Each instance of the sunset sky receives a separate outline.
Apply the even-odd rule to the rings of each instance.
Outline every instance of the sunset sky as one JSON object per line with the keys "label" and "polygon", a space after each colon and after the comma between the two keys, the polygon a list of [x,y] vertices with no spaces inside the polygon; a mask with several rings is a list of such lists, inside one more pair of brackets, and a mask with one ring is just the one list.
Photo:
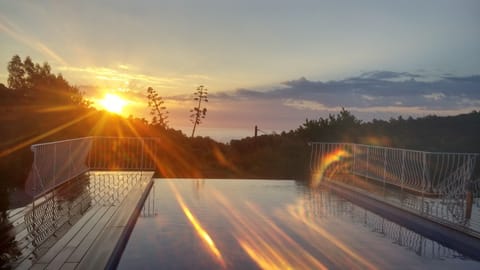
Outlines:
{"label": "sunset sky", "polygon": [[253,126],[257,125],[266,132],[279,132],[296,128],[307,118],[311,119],[337,112],[344,107],[362,119],[431,114],[450,115],[480,109],[480,0],[372,1],[319,1],[246,0],[236,1],[221,0],[131,1],[54,1],[0,0],[0,83],[7,83],[7,64],[13,55],[30,56],[36,62],[49,62],[54,72],[63,74],[66,79],[86,93],[86,97],[96,102],[107,93],[116,93],[128,100],[123,114],[147,118],[146,88],[152,86],[165,99],[170,115],[170,126],[190,134],[189,110],[193,107],[192,94],[198,85],[206,85],[210,94],[207,118],[198,130],[198,134],[224,141],[229,139],[253,135]]}

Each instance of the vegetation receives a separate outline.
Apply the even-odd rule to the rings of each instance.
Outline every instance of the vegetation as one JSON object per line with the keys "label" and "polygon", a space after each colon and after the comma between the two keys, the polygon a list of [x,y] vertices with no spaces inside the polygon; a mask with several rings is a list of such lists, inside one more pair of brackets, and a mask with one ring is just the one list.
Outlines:
{"label": "vegetation", "polygon": [[152,87],[149,87],[147,90],[148,105],[151,109],[150,114],[152,117],[151,123],[153,126],[157,126],[161,128],[166,129],[168,128],[168,111],[166,111],[166,107],[164,105],[164,101]]}
{"label": "vegetation", "polygon": [[42,65],[34,64],[28,56],[23,62],[20,57],[14,56],[8,65],[8,87],[0,83],[0,123],[2,127],[0,134],[0,201],[4,208],[8,200],[3,194],[10,194],[16,189],[22,189],[30,169],[33,156],[28,146],[35,143],[88,136],[136,136],[161,137],[162,141],[159,158],[159,176],[170,177],[251,178],[275,178],[306,179],[309,150],[307,143],[311,141],[338,142],[351,142],[435,151],[480,152],[480,142],[477,137],[480,132],[480,112],[474,111],[467,114],[446,117],[428,116],[415,119],[410,117],[362,122],[344,108],[338,114],[306,121],[296,129],[278,134],[264,135],[237,140],[233,140],[228,144],[219,143],[209,138],[194,137],[196,127],[206,115],[206,110],[201,101],[207,101],[207,89],[202,86],[197,88],[196,97],[197,105],[192,111],[192,121],[194,125],[191,138],[181,132],[168,127],[163,101],[153,89],[149,88],[148,95],[152,116],[156,118],[150,122],[132,117],[126,119],[119,116],[92,108],[77,88],[69,84],[60,74],[54,75],[47,63]]}
{"label": "vegetation", "polygon": [[203,106],[202,108],[202,101],[207,102],[208,102],[208,89],[206,88],[202,85],[200,85],[196,90],[194,100],[198,102],[196,106],[189,112],[193,113],[191,115],[191,121],[193,124],[193,128],[191,137],[193,138],[195,133],[196,127],[197,125],[201,124],[202,118],[203,120],[206,116],[207,110],[208,109]]}
{"label": "vegetation", "polygon": [[76,87],[72,86],[65,80],[61,74],[55,75],[51,73],[51,68],[48,63],[40,64],[34,64],[30,57],[26,57],[23,63],[19,55],[14,55],[8,65],[9,74],[8,79],[8,85],[12,92],[4,94],[15,97],[16,101],[35,101],[35,103],[47,103],[50,105],[89,105],[87,101],[83,99],[82,93]]}

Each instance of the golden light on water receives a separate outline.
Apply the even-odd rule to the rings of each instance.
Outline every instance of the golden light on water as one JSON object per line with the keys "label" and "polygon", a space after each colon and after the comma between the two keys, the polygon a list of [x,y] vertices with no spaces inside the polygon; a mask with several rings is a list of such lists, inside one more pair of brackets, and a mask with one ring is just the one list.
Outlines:
{"label": "golden light on water", "polygon": [[107,93],[102,100],[99,101],[99,103],[102,107],[104,109],[108,111],[113,113],[120,114],[122,113],[124,108],[127,103],[124,99],[119,96],[115,94]]}
{"label": "golden light on water", "polygon": [[316,187],[324,176],[326,169],[333,164],[339,161],[343,158],[349,157],[350,155],[351,154],[343,149],[337,149],[322,157],[321,161],[318,165],[317,172],[312,179],[311,184],[312,187]]}
{"label": "golden light on water", "polygon": [[[191,262],[195,262],[199,265],[209,265],[208,269],[219,268],[228,269],[238,265],[244,268],[277,269],[379,269],[388,268],[393,250],[389,245],[390,240],[379,237],[372,238],[355,224],[348,222],[352,209],[344,200],[329,193],[324,189],[307,189],[297,196],[275,201],[275,205],[271,205],[273,197],[262,200],[267,196],[277,196],[295,187],[287,183],[263,184],[259,185],[248,183],[232,183],[233,187],[237,185],[238,189],[234,189],[229,185],[224,185],[224,181],[218,181],[219,185],[206,179],[204,188],[199,190],[204,196],[193,198],[192,186],[196,187],[197,182],[184,179],[180,181],[165,179],[161,187],[171,192],[162,193],[166,201],[171,202],[179,215],[161,226],[172,226],[172,230],[166,230],[171,239],[171,245],[161,241],[158,247],[160,254],[165,254],[165,250],[171,249],[190,252],[197,250],[196,257],[186,261],[189,255],[179,258],[159,257],[159,262],[164,260],[192,266]],[[244,189],[248,184],[265,187],[267,192],[261,193],[262,199],[255,199],[245,196],[244,192],[251,192],[250,188]],[[170,208],[165,212],[158,212],[162,219],[169,218]],[[159,226],[154,225],[151,229],[157,231]],[[177,224],[186,224],[187,228],[181,226]],[[275,191],[280,187],[286,187],[279,189],[281,193]]]}
{"label": "golden light on water", "polygon": [[[288,220],[294,220],[303,224],[311,231],[322,237],[326,240],[325,245],[327,244],[332,245],[336,249],[330,249],[330,252],[323,254],[326,256],[333,262],[338,265],[348,265],[350,269],[354,268],[367,269],[371,269],[373,270],[378,269],[375,265],[344,243],[336,236],[329,232],[324,228],[309,217],[306,213],[303,201],[299,201],[296,205],[291,205],[287,207],[288,216]],[[305,232],[305,230],[299,230],[298,233],[301,234]],[[309,240],[309,237],[304,237],[304,239]],[[337,253],[343,254],[341,256]],[[295,228],[299,228],[296,225]]]}
{"label": "golden light on water", "polygon": [[170,186],[177,200],[185,215],[194,228],[196,232],[202,241],[214,256],[215,259],[225,268],[225,263],[223,259],[222,255],[216,246],[215,243],[205,229],[201,225],[197,218],[192,214],[190,210],[186,205],[183,199],[175,187],[174,184],[170,183]]}
{"label": "golden light on water", "polygon": [[224,195],[219,192],[213,191],[212,194],[224,215],[230,220],[234,228],[234,234],[237,241],[244,252],[262,269],[327,269],[327,267],[313,256],[275,224],[275,222],[269,218],[256,205],[246,202],[245,203],[246,208],[240,211],[234,207],[235,203],[230,202]]}

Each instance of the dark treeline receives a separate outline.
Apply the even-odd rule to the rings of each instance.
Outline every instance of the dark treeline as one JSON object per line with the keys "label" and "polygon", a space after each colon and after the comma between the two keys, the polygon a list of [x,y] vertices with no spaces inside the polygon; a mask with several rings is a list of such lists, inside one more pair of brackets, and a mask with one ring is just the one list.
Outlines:
{"label": "dark treeline", "polygon": [[233,140],[228,144],[219,143],[209,138],[199,137],[190,138],[180,131],[169,128],[164,125],[137,118],[123,118],[117,115],[94,109],[77,88],[69,84],[60,74],[54,76],[48,64],[34,64],[29,57],[22,61],[20,57],[14,56],[8,66],[10,76],[7,86],[0,84],[0,194],[3,206],[9,192],[22,188],[29,172],[33,156],[29,148],[31,144],[87,136],[138,136],[161,137],[162,143],[159,155],[159,176],[168,177],[243,178],[275,178],[306,179],[309,153],[308,142],[312,141],[335,142],[351,142],[434,151],[480,152],[480,143],[478,139],[480,132],[480,112],[475,111],[468,114],[447,117],[429,116],[418,118],[402,118],[362,122],[347,110],[342,110],[338,114],[312,120],[307,120],[296,129],[278,134],[265,135],[237,140]]}
{"label": "dark treeline", "polygon": [[306,140],[313,141],[338,142],[351,142],[376,145],[404,148],[427,151],[466,152],[480,152],[480,141],[477,139],[480,134],[480,112],[476,111],[466,114],[462,114],[455,116],[446,116],[442,117],[433,115],[417,118],[408,117],[407,120],[401,116],[397,118],[393,118],[387,121],[374,119],[372,122],[363,122],[359,120],[352,114],[343,109],[338,115],[331,115],[327,118],[321,118],[317,120],[308,120],[296,130],[290,132],[289,135],[296,135]]}
{"label": "dark treeline", "polygon": [[230,141],[229,149],[231,158],[241,171],[248,171],[257,177],[272,178],[284,178],[307,179],[308,175],[309,150],[307,142],[348,142],[383,146],[404,148],[427,151],[464,152],[480,153],[480,112],[474,111],[470,113],[447,117],[431,116],[421,117],[415,119],[411,117],[405,119],[401,117],[387,121],[383,120],[374,120],[370,122],[363,122],[348,111],[344,109],[337,114],[314,120],[308,120],[296,129],[276,135],[263,135],[256,138],[248,138]]}

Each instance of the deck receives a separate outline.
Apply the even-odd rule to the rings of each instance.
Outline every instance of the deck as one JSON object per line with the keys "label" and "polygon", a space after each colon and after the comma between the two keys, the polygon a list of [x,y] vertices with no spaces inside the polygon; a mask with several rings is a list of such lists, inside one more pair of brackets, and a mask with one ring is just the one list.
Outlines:
{"label": "deck", "polygon": [[[68,209],[69,219],[63,226],[58,226],[57,231],[37,245],[32,243],[30,249],[23,249],[18,261],[13,266],[17,269],[103,269],[108,266],[115,265],[119,258],[119,252],[127,239],[144,201],[152,185],[153,172],[89,172],[87,182],[83,185],[82,194],[77,194],[76,198],[83,198],[78,202],[74,203],[69,199],[69,207],[57,202],[54,204],[53,211],[60,205]],[[23,228],[30,227],[33,219],[35,224],[42,220],[42,224],[47,223],[49,219],[54,219],[62,214],[50,214],[40,207],[38,207],[39,214],[33,214],[28,218],[26,213]],[[70,215],[76,208],[81,209],[82,207],[87,209],[79,216],[74,213]],[[42,235],[48,229],[43,229],[37,235]],[[45,221],[41,216],[50,217]],[[32,212],[30,208],[23,212]],[[37,228],[45,225],[36,224]],[[24,229],[26,234],[28,229]]]}

